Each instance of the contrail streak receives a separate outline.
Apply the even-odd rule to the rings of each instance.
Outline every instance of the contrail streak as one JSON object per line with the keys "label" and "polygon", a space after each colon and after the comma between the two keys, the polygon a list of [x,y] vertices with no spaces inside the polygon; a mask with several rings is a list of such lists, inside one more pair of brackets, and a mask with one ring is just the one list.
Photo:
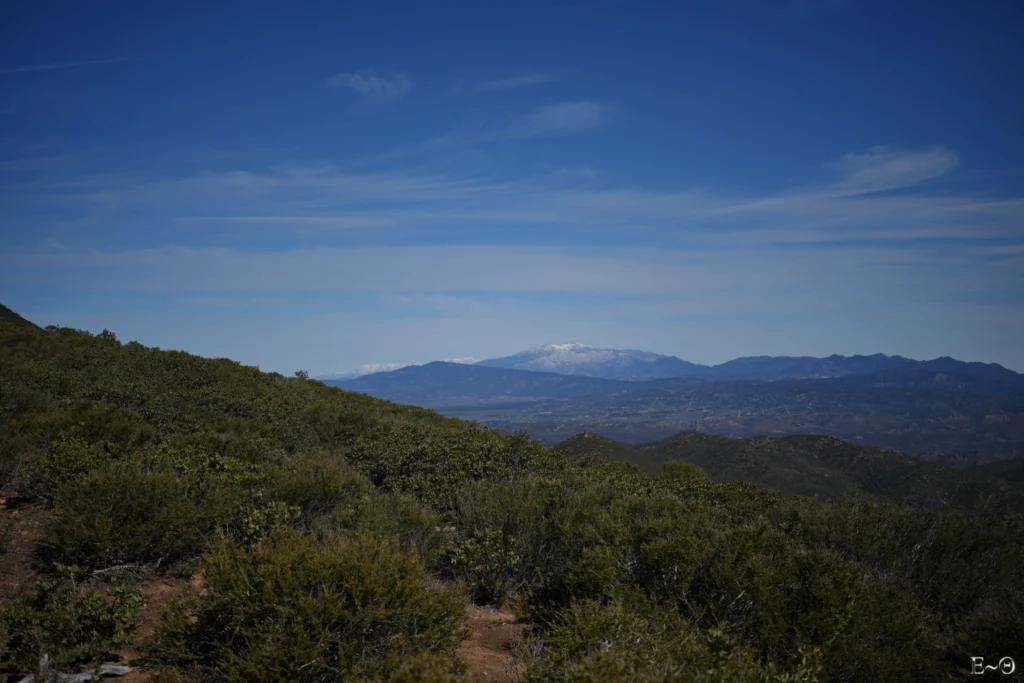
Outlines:
{"label": "contrail streak", "polygon": [[18,67],[0,68],[0,75],[23,73],[40,71],[55,70],[87,66],[109,64],[127,61],[127,58],[121,57],[108,59],[56,63],[52,64],[32,65]]}

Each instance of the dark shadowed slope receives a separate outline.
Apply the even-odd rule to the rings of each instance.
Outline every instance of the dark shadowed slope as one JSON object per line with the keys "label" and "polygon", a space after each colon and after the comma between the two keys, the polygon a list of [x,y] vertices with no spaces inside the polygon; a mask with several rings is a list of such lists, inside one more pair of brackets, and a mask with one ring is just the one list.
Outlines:
{"label": "dark shadowed slope", "polygon": [[855,493],[866,493],[903,504],[931,507],[964,509],[997,517],[1020,535],[1024,510],[1024,492],[1012,480],[1023,468],[1006,468],[1006,480],[991,476],[982,468],[973,472],[962,472],[891,450],[854,445],[829,436],[798,435],[781,438],[761,437],[736,439],[690,431],[659,441],[630,446],[594,435],[580,434],[555,447],[569,455],[609,457],[634,463],[646,469],[653,469],[670,460],[681,460],[697,465],[718,481],[738,480],[765,486],[786,492],[832,499]]}
{"label": "dark shadowed slope", "polygon": [[992,462],[979,465],[974,471],[979,474],[997,478],[1018,485],[1024,485],[1024,457],[1011,460]]}
{"label": "dark shadowed slope", "polygon": [[593,457],[628,462],[648,471],[658,471],[661,467],[661,463],[641,453],[635,448],[631,446],[592,432],[582,432],[556,445],[554,449],[569,456],[582,458]]}
{"label": "dark shadowed slope", "polygon": [[36,329],[41,329],[37,325],[26,319],[4,305],[0,304],[0,322],[4,322],[19,325],[24,325],[32,327]]}

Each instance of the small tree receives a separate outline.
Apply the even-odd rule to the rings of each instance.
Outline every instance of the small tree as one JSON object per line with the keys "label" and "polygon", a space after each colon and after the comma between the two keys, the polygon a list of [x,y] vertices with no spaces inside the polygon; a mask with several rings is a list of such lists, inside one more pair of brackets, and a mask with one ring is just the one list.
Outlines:
{"label": "small tree", "polygon": [[309,379],[309,373],[304,370],[300,370],[295,372],[295,376],[301,380],[305,380]]}

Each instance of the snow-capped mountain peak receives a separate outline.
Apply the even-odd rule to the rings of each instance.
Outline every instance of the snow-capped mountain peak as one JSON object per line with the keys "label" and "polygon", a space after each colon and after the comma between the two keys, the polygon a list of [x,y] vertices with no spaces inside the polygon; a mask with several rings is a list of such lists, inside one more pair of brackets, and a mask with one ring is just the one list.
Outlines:
{"label": "snow-capped mountain peak", "polygon": [[649,379],[680,376],[698,367],[674,357],[648,352],[633,350],[604,349],[577,342],[551,343],[529,349],[511,356],[480,361],[478,365],[516,369],[549,372],[614,379]]}
{"label": "snow-capped mountain peak", "polygon": [[588,350],[595,348],[588,345],[577,342],[570,342],[566,343],[552,343],[543,345],[539,347],[535,347],[532,351],[549,352],[579,351]]}

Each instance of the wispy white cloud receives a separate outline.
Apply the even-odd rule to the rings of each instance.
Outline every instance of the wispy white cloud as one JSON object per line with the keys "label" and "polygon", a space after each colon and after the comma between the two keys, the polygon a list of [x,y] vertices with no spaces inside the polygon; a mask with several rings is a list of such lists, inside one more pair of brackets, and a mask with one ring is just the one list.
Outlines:
{"label": "wispy white cloud", "polygon": [[[56,168],[44,178],[17,178],[0,185],[0,197],[10,206],[34,207],[34,211],[58,205],[116,231],[119,221],[145,219],[151,233],[173,243],[201,231],[228,244],[256,237],[327,239],[386,231],[421,231],[425,237],[443,229],[446,239],[477,240],[490,234],[503,235],[509,226],[535,230],[539,240],[597,241],[623,238],[667,246],[726,249],[738,240],[750,245],[840,244],[846,242],[898,243],[907,241],[994,240],[1003,243],[1023,238],[1024,197],[982,198],[949,191],[939,194],[910,191],[950,168],[954,154],[942,149],[900,152],[873,150],[863,154],[850,154],[829,166],[838,174],[833,181],[763,196],[713,193],[695,190],[650,190],[609,186],[609,182],[584,183],[557,173],[500,182],[477,175],[417,172],[354,172],[323,165],[203,172],[175,178],[150,174],[73,174]],[[12,172],[51,162],[38,160],[12,162]]]}
{"label": "wispy white cloud", "polygon": [[981,252],[988,255],[1005,256],[1011,256],[1024,255],[1024,243],[1019,243],[1017,244],[1009,244],[983,248]]}
{"label": "wispy white cloud", "polygon": [[119,63],[129,60],[124,57],[96,60],[72,61],[53,63],[0,68],[0,75],[16,74],[32,72],[56,70]]}
{"label": "wispy white cloud", "polygon": [[560,74],[544,73],[540,74],[533,74],[485,81],[480,83],[477,87],[478,91],[484,92],[515,89],[546,84],[562,80],[564,76]]}
{"label": "wispy white cloud", "polygon": [[410,90],[412,86],[411,82],[405,74],[396,74],[389,76],[380,76],[370,69],[358,72],[345,72],[339,73],[327,79],[327,86],[333,88],[346,88],[356,93],[359,98],[359,106],[366,108],[373,108],[389,104],[402,99]]}
{"label": "wispy white cloud", "polygon": [[606,105],[593,101],[575,101],[542,106],[536,109],[508,128],[502,135],[512,138],[530,138],[593,131],[603,127],[610,121],[610,113]]}
{"label": "wispy white cloud", "polygon": [[875,147],[862,154],[848,153],[831,165],[842,177],[837,189],[852,193],[869,193],[913,186],[947,174],[957,166],[957,157],[953,152],[943,147],[937,147],[919,150],[901,150],[884,147]]}

